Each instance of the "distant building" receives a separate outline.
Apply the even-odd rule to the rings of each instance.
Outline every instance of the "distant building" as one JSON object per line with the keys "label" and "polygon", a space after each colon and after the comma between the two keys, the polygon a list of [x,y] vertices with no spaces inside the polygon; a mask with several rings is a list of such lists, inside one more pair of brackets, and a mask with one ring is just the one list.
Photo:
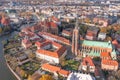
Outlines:
{"label": "distant building", "polygon": [[26,49],[31,47],[32,45],[32,44],[28,39],[24,39],[23,38],[22,43],[21,45]]}
{"label": "distant building", "polygon": [[117,61],[111,60],[102,60],[101,63],[101,67],[103,70],[116,71],[118,70],[118,66],[119,66]]}
{"label": "distant building", "polygon": [[62,33],[63,36],[67,37],[71,37],[72,36],[72,32],[65,30],[63,30]]}
{"label": "distant building", "polygon": [[82,66],[82,70],[87,71],[85,72],[90,72],[94,73],[95,71],[95,66],[91,58],[89,57],[87,57],[83,59]]}
{"label": "distant building", "polygon": [[106,33],[99,33],[98,36],[98,40],[104,40],[106,37]]}
{"label": "distant building", "polygon": [[96,40],[96,39],[99,29],[95,27],[89,27],[86,34],[85,38],[88,40]]}
{"label": "distant building", "polygon": [[39,32],[38,34],[44,38],[52,41],[58,42],[64,44],[70,45],[70,41],[67,39],[53,34],[45,32]]}
{"label": "distant building", "polygon": [[69,74],[69,75],[67,79],[68,80],[97,80],[95,78],[88,74],[78,73],[73,73]]}

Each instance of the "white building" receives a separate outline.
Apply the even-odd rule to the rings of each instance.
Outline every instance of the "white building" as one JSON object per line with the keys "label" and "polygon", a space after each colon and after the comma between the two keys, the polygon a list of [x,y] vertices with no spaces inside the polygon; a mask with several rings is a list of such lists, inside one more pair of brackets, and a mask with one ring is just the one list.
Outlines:
{"label": "white building", "polygon": [[[37,47],[38,47],[38,50],[36,51],[36,57],[38,57],[38,58],[46,60],[46,61],[49,61],[50,63],[56,63],[59,64],[61,61],[66,55],[67,54],[67,51],[65,47],[62,46],[62,45],[58,44],[59,43],[51,42],[51,43],[50,42],[47,42],[46,43],[44,42],[43,44],[40,44],[40,46],[39,46],[36,44]],[[52,48],[51,48],[52,47]],[[53,47],[54,47],[54,48]],[[53,48],[53,49],[52,48]],[[54,49],[54,50],[53,50]]]}
{"label": "white building", "polygon": [[98,36],[98,40],[104,40],[106,37],[106,33],[99,33]]}
{"label": "white building", "polygon": [[67,80],[95,80],[95,78],[88,74],[78,73],[72,73],[68,76]]}

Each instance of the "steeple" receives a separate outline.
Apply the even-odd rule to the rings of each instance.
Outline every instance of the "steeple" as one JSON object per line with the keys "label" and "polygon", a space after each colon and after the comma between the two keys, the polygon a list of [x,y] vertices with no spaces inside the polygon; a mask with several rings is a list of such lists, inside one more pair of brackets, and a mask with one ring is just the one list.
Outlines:
{"label": "steeple", "polygon": [[79,27],[78,16],[78,11],[76,9],[76,18],[75,29],[79,29],[79,28],[78,25]]}
{"label": "steeple", "polygon": [[[79,49],[79,25],[78,25],[78,17],[76,16],[76,23],[75,23],[75,27],[73,31],[73,36],[72,36],[72,52],[74,54],[77,56],[78,55],[78,49]],[[77,14],[76,14],[77,15]]]}

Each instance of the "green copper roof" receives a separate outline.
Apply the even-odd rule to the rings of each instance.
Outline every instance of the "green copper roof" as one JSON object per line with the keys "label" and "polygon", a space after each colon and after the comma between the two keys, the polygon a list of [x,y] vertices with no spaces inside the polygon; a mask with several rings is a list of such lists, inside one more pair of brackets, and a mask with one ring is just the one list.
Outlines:
{"label": "green copper roof", "polygon": [[101,47],[106,48],[112,48],[112,46],[111,42],[106,42],[94,41],[84,40],[80,42],[82,43],[81,44],[89,46]]}

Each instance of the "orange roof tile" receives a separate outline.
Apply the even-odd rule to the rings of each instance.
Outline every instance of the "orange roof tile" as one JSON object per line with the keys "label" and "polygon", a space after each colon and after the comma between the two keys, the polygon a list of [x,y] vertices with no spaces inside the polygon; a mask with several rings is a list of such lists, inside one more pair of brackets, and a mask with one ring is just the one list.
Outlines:
{"label": "orange roof tile", "polygon": [[118,43],[118,41],[116,39],[112,41],[112,44],[117,45]]}
{"label": "orange roof tile", "polygon": [[67,76],[71,73],[70,72],[62,69],[62,70],[59,71],[59,74]]}
{"label": "orange roof tile", "polygon": [[89,57],[85,57],[87,58],[84,58],[82,63],[83,65],[87,65],[87,63],[91,66],[95,66],[91,58]]}
{"label": "orange roof tile", "polygon": [[53,18],[51,19],[57,22],[59,22],[59,19],[54,16],[50,17]]}
{"label": "orange roof tile", "polygon": [[110,59],[110,53],[106,52],[103,52],[99,55],[102,57],[109,57]]}
{"label": "orange roof tile", "polygon": [[52,33],[43,32],[39,32],[39,35],[45,35],[56,39],[65,44],[66,44],[70,45],[70,41],[62,37],[60,37],[56,35],[50,34]]}
{"label": "orange roof tile", "polygon": [[53,22],[50,22],[50,27],[55,28],[57,28],[57,24]]}
{"label": "orange roof tile", "polygon": [[46,70],[46,69],[50,71],[51,72],[55,72],[60,71],[61,68],[59,67],[53,66],[48,64],[44,64],[43,63],[42,68]]}
{"label": "orange roof tile", "polygon": [[36,51],[38,52],[36,53],[41,54],[53,57],[57,58],[61,57],[57,54],[59,53],[53,52],[46,50],[45,50],[40,49]]}
{"label": "orange roof tile", "polygon": [[50,72],[54,72],[52,73],[57,72],[60,74],[65,76],[66,78],[70,73],[70,72],[66,70],[61,69],[60,67],[55,66],[45,63],[47,64],[43,64],[42,67],[42,69],[46,70]]}
{"label": "orange roof tile", "polygon": [[101,64],[108,65],[118,66],[118,62],[113,60],[102,60]]}

